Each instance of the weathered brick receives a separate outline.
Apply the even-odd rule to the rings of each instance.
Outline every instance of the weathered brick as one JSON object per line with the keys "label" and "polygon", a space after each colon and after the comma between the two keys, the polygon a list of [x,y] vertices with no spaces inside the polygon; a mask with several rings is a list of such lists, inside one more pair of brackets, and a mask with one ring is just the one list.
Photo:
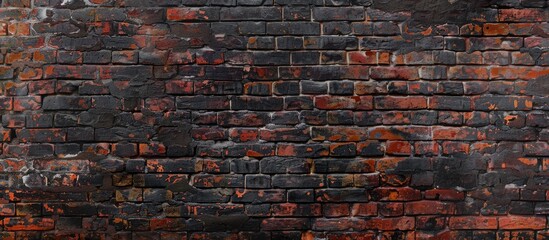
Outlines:
{"label": "weathered brick", "polygon": [[243,7],[241,8],[224,8],[220,10],[220,19],[223,20],[239,21],[240,20],[259,20],[268,19],[272,21],[275,20],[282,20],[282,12],[280,8],[270,7]]}
{"label": "weathered brick", "polygon": [[91,104],[91,98],[87,97],[69,96],[46,96],[43,101],[43,106],[42,106],[44,110],[86,110],[90,108]]}
{"label": "weathered brick", "polygon": [[367,110],[371,110],[373,107],[373,98],[370,96],[363,96],[359,97],[355,96],[346,97],[334,96],[316,96],[315,99],[315,106],[320,109],[348,109]]}
{"label": "weathered brick", "polygon": [[473,217],[469,216],[460,217],[459,215],[455,217],[450,217],[449,221],[449,225],[450,229],[484,229],[486,230],[497,229],[498,223],[498,219],[495,217],[491,217],[477,216]]}
{"label": "weathered brick", "polygon": [[500,9],[499,11],[498,20],[504,22],[529,22],[546,21],[549,17],[548,13],[542,10],[538,9]]}
{"label": "weathered brick", "polygon": [[313,19],[320,21],[325,21],[342,20],[359,21],[364,20],[365,12],[363,7],[339,7],[335,8],[331,7],[317,7],[313,9]]}
{"label": "weathered brick", "polygon": [[17,217],[13,218],[5,218],[4,221],[5,221],[4,225],[7,230],[12,231],[42,231],[53,230],[55,221],[51,218],[22,218]]}
{"label": "weathered brick", "polygon": [[314,127],[311,131],[312,140],[317,141],[340,141],[344,142],[351,141],[361,141],[366,140],[368,136],[368,132],[366,128],[348,127]]}
{"label": "weathered brick", "polygon": [[517,229],[530,229],[534,230],[545,229],[546,224],[547,220],[545,217],[525,216],[504,216],[498,218],[498,225],[500,229],[510,230]]}

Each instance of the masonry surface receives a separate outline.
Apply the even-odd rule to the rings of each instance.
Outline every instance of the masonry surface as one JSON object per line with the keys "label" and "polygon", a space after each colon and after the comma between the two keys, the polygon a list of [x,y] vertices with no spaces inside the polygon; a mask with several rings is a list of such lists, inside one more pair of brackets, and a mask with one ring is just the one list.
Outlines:
{"label": "masonry surface", "polygon": [[419,0],[0,0],[0,112],[1,116],[0,197],[0,239],[325,239],[329,240],[402,239],[549,239],[548,221],[549,209],[549,9],[546,0]]}

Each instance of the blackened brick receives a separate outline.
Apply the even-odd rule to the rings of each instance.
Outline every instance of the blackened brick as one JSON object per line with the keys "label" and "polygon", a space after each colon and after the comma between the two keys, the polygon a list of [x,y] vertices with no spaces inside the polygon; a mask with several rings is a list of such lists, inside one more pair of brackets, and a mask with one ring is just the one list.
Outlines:
{"label": "blackened brick", "polygon": [[91,104],[91,98],[87,97],[67,96],[46,96],[43,101],[43,109],[46,110],[85,110],[90,108]]}
{"label": "blackened brick", "polygon": [[220,20],[231,20],[235,21],[244,20],[259,20],[268,19],[272,21],[277,20],[282,20],[282,13],[280,8],[270,7],[244,7],[240,8],[225,8],[221,9],[220,14]]}
{"label": "blackened brick", "polygon": [[329,7],[318,7],[313,9],[313,17],[315,20],[322,21],[345,20],[356,21],[364,20],[365,12],[364,7],[339,7],[335,8]]}

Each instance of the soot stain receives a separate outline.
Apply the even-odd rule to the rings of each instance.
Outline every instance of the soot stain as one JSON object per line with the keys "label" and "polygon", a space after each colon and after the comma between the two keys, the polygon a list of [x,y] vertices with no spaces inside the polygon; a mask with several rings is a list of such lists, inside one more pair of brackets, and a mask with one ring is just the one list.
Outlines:
{"label": "soot stain", "polygon": [[372,8],[381,10],[387,12],[399,12],[410,11],[412,12],[411,21],[417,24],[429,25],[432,24],[442,24],[446,23],[451,24],[461,24],[475,22],[482,22],[491,17],[492,13],[496,14],[493,9],[486,8],[497,4],[498,0],[416,0],[378,0],[373,1]]}

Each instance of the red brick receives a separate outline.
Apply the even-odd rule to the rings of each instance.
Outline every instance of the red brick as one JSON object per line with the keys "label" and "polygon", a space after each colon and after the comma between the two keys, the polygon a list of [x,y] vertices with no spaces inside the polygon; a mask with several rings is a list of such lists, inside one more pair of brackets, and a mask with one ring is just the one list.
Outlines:
{"label": "red brick", "polygon": [[546,229],[546,225],[547,221],[546,217],[538,216],[503,216],[498,218],[499,229],[508,230],[528,229],[537,230],[541,230]]}
{"label": "red brick", "polygon": [[379,230],[383,231],[402,230],[413,230],[415,227],[415,218],[411,217],[399,217],[395,218],[373,218],[366,221],[365,225],[365,229]]}
{"label": "red brick", "polygon": [[404,213],[404,203],[396,202],[386,202],[384,203],[379,203],[379,207],[378,207],[380,215],[386,217],[393,217],[402,216]]}
{"label": "red brick", "polygon": [[48,218],[4,218],[4,226],[6,230],[11,231],[42,231],[53,230],[55,223],[54,219]]}
{"label": "red brick", "polygon": [[499,9],[498,20],[501,22],[534,22],[549,21],[549,13],[543,9]]}
{"label": "red brick", "polygon": [[272,204],[271,208],[273,216],[284,217],[310,216],[322,216],[322,206],[319,204],[306,204],[286,203],[282,203],[280,204]]}
{"label": "red brick", "polygon": [[340,217],[349,216],[350,213],[349,208],[350,208],[349,204],[343,204],[327,203],[322,206],[323,214],[323,216],[328,217]]}
{"label": "red brick", "polygon": [[366,229],[366,220],[359,218],[344,218],[328,219],[318,218],[313,220],[312,229],[318,231],[342,231],[349,230],[360,231]]}
{"label": "red brick", "polygon": [[166,97],[162,98],[147,98],[145,101],[145,107],[149,110],[154,112],[171,111],[175,110],[175,102],[173,97]]}
{"label": "red brick", "polygon": [[306,218],[268,218],[270,219],[266,219],[262,220],[261,225],[261,229],[265,231],[269,231],[276,230],[278,231],[283,230],[302,230],[309,229],[310,225],[310,220]]}
{"label": "red brick", "polygon": [[485,134],[481,131],[475,128],[463,127],[446,127],[438,126],[433,128],[433,139],[436,140],[485,140]]}
{"label": "red brick", "polygon": [[14,97],[13,100],[13,110],[19,112],[29,110],[37,110],[41,109],[41,98],[38,96],[34,97]]}
{"label": "red brick", "polygon": [[441,230],[445,228],[446,228],[446,219],[445,217],[431,216],[417,216],[416,219],[416,229],[419,230]]}
{"label": "red brick", "polygon": [[406,215],[453,215],[455,212],[455,205],[452,203],[434,201],[422,200],[424,201],[410,202],[406,202],[404,210]]}
{"label": "red brick", "polygon": [[259,131],[260,139],[270,142],[276,142],[280,141],[287,142],[306,142],[310,137],[309,128],[305,128],[301,129],[297,128],[279,128],[275,129],[263,129]]}
{"label": "red brick", "polygon": [[422,96],[414,97],[415,96],[403,97],[399,97],[385,96],[383,97],[375,97],[375,108],[378,109],[384,109],[382,110],[389,109],[427,109],[427,98]]}
{"label": "red brick", "polygon": [[457,216],[449,218],[449,228],[455,230],[475,229],[490,230],[494,230],[498,228],[498,219],[495,217],[473,216]]}
{"label": "red brick", "polygon": [[375,233],[361,232],[336,232],[334,233],[330,233],[326,234],[327,240],[374,240],[376,239],[376,235]]}
{"label": "red brick", "polygon": [[467,36],[471,35],[475,36],[482,35],[482,31],[483,29],[481,25],[476,24],[472,23],[469,23],[462,26],[459,31],[461,36]]}
{"label": "red brick", "polygon": [[340,96],[316,96],[315,99],[315,108],[331,110],[335,109],[339,110],[344,109],[369,110],[373,109],[373,97],[369,96],[352,96],[348,97]]}
{"label": "red brick", "polygon": [[257,129],[237,128],[233,128],[229,130],[229,134],[231,141],[242,142],[257,141],[258,139],[259,134]]}
{"label": "red brick", "polygon": [[377,214],[377,210],[378,208],[376,203],[356,203],[352,205],[351,210],[351,215],[354,216],[376,216]]}
{"label": "red brick", "polygon": [[313,127],[311,133],[312,131],[312,141],[341,141],[345,142],[354,141],[354,142],[366,140],[368,136],[368,128],[350,127]]}
{"label": "red brick", "polygon": [[410,155],[412,150],[411,148],[411,144],[409,142],[403,141],[387,141],[386,146],[386,153],[392,155]]}
{"label": "red brick", "polygon": [[509,26],[508,24],[500,23],[485,23],[483,26],[483,31],[484,35],[489,36],[504,35],[508,35],[509,33]]}
{"label": "red brick", "polygon": [[378,64],[378,54],[377,52],[369,51],[365,51],[363,52],[348,52],[347,55],[348,53],[349,64],[359,64],[374,65]]}
{"label": "red brick", "polygon": [[[180,231],[185,230],[186,223],[184,219],[182,218],[152,218],[154,219],[150,219],[150,230],[155,231],[161,230],[170,231]],[[114,222],[117,222],[117,219],[118,219],[118,222],[127,221],[121,218],[115,218]]]}
{"label": "red brick", "polygon": [[18,74],[19,79],[24,81],[27,80],[38,80],[42,78],[42,76],[43,72],[41,68],[34,68],[26,67]]}
{"label": "red brick", "polygon": [[437,156],[440,151],[439,145],[435,142],[415,142],[414,145],[414,150],[415,154],[422,155],[433,155]]}
{"label": "red brick", "polygon": [[204,127],[202,128],[195,128],[191,130],[191,134],[193,138],[193,139],[201,141],[216,140],[226,140],[227,138],[227,133],[225,129],[213,127]]}
{"label": "red brick", "polygon": [[219,19],[219,10],[216,8],[168,8],[166,14],[167,20],[170,21],[215,21]]}
{"label": "red brick", "polygon": [[426,191],[425,192],[425,198],[428,199],[442,200],[451,201],[463,200],[465,197],[465,193],[463,192],[451,189],[431,189]]}
{"label": "red brick", "polygon": [[164,156],[166,153],[166,147],[161,143],[156,143],[153,142],[149,143],[140,143],[139,146],[139,154],[142,156]]}
{"label": "red brick", "polygon": [[490,79],[507,80],[523,79],[526,80],[536,79],[542,76],[549,75],[549,69],[545,68],[517,66],[513,67],[509,66],[505,67],[503,66],[501,67],[495,66],[490,69]]}
{"label": "red brick", "polygon": [[468,66],[453,66],[449,68],[448,73],[448,78],[452,79],[467,80],[485,80],[489,79],[490,75],[488,71],[490,69],[489,68],[482,66],[484,67]]}
{"label": "red brick", "polygon": [[431,140],[431,128],[422,126],[412,126],[406,127],[402,126],[394,127],[388,127],[383,126],[379,127],[375,127],[370,129],[369,134],[370,139],[391,140]]}
{"label": "red brick", "polygon": [[447,155],[451,154],[460,153],[464,153],[468,154],[470,150],[470,146],[468,143],[458,142],[454,142],[444,141],[442,144],[443,154]]}
{"label": "red brick", "polygon": [[371,194],[373,199],[375,199],[379,201],[410,201],[417,200],[421,199],[421,192],[418,190],[410,188],[390,188],[385,187],[381,188],[377,188],[373,190]]}

